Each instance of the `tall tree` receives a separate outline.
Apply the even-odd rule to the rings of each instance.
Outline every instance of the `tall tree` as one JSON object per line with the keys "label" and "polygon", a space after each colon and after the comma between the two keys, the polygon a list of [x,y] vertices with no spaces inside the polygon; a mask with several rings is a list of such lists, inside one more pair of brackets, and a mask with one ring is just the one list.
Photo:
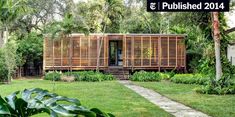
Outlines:
{"label": "tall tree", "polygon": [[25,11],[26,7],[23,0],[1,0],[0,3],[0,21],[2,29],[0,32],[1,35],[0,39],[3,44],[0,44],[0,47],[4,45],[7,42],[9,34],[9,28],[14,21],[16,20],[19,15],[22,15],[22,12]]}
{"label": "tall tree", "polygon": [[17,45],[15,41],[13,40],[9,41],[6,43],[6,46],[4,46],[4,52],[5,64],[8,71],[7,74],[7,82],[10,83],[12,78],[11,77],[14,72],[16,68],[16,58],[17,54],[16,56]]}
{"label": "tall tree", "polygon": [[104,5],[102,5],[101,9],[100,9],[103,14],[102,19],[100,23],[102,27],[102,37],[103,38],[99,39],[98,38],[99,48],[97,56],[97,64],[96,71],[99,71],[100,63],[100,59],[101,51],[103,44],[104,39],[105,37],[104,32],[105,34],[108,25],[112,23],[112,20],[111,19],[115,17],[120,17],[122,13],[122,9],[123,3],[119,0],[105,0]]}
{"label": "tall tree", "polygon": [[216,78],[217,82],[221,77],[222,75],[222,68],[220,54],[220,37],[219,22],[219,12],[212,12],[213,22],[213,30],[214,46],[215,51],[216,67]]}
{"label": "tall tree", "polygon": [[25,6],[26,4],[29,9],[30,7],[30,12],[29,12],[26,14],[25,14],[19,18],[17,20],[13,25],[13,30],[15,30],[19,32],[19,34],[24,36],[25,35],[33,30],[41,31],[43,30],[43,26],[52,21],[64,17],[66,10],[66,6],[69,6],[66,4],[66,0],[25,0]]}

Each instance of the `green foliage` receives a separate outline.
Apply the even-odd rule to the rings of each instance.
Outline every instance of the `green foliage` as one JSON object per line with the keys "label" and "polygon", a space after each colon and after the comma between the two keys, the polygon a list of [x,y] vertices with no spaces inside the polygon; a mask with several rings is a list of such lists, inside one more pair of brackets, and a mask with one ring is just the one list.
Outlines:
{"label": "green foliage", "polygon": [[115,80],[115,77],[113,75],[109,74],[104,74],[100,72],[88,71],[80,71],[76,72],[67,72],[63,73],[57,72],[49,72],[45,75],[44,79],[47,80],[53,80],[53,76],[55,81],[60,81],[63,74],[64,75],[69,76],[73,76],[75,77],[75,81],[80,81],[95,82],[106,81]]}
{"label": "green foliage", "polygon": [[[60,96],[54,93],[51,93],[46,90],[45,90],[38,88],[35,88],[31,89],[26,89],[21,93],[21,97],[16,96],[21,92],[17,91],[8,96],[3,99],[0,95],[0,115],[3,116],[11,116],[26,117],[34,115],[41,113],[46,113],[50,115],[51,117],[66,116],[77,116],[82,115],[86,117],[115,117],[112,114],[103,112],[100,110],[96,108],[88,109],[82,106],[79,100],[77,99]],[[66,102],[67,103],[62,103],[62,102]]]}
{"label": "green foliage", "polygon": [[4,48],[4,51],[5,55],[4,53],[5,63],[6,67],[8,71],[8,76],[7,74],[8,82],[12,81],[11,80],[11,77],[15,70],[17,66],[16,62],[17,60],[16,61],[17,55],[16,51],[17,49],[17,45],[15,41],[13,40],[11,40],[7,42]]}
{"label": "green foliage", "polygon": [[17,50],[17,53],[22,56],[22,60],[23,59],[20,64],[21,65],[25,64],[27,62],[40,62],[42,61],[43,45],[43,36],[38,34],[34,32],[32,32],[28,34],[23,37],[22,39],[18,40],[18,46],[19,46]]}
{"label": "green foliage", "polygon": [[[172,24],[174,24],[170,29],[171,33],[183,34],[187,34],[187,38],[185,38],[184,42],[186,46],[188,62],[188,71],[191,72],[201,73],[202,69],[204,70],[205,69],[204,67],[200,68],[201,64],[205,64],[205,60],[207,62],[211,62],[207,60],[212,60],[213,62],[214,56],[214,50],[212,40],[210,34],[211,33],[205,30],[209,30],[201,27],[205,27],[205,22],[208,26],[208,21],[203,21],[205,20],[199,21],[202,19],[198,19],[198,16],[192,13],[180,13],[178,14],[172,14],[171,17],[176,20],[172,20]],[[201,17],[203,17],[208,16],[207,19],[209,18],[209,17],[207,13],[196,13]],[[183,19],[188,16],[193,18],[194,17],[195,17],[193,21],[189,19],[187,21],[183,20]],[[207,68],[212,69],[209,67],[205,68],[208,70]],[[175,22],[179,22],[180,23],[175,23]]]}
{"label": "green foliage", "polygon": [[135,72],[130,78],[130,80],[135,81],[139,81],[143,82],[150,81],[159,81],[163,79],[167,79],[171,77],[170,76],[169,74],[165,74],[158,72],[153,72],[139,71],[140,72]]}
{"label": "green foliage", "polygon": [[168,72],[161,73],[163,79],[168,80],[172,78],[176,73],[175,73],[173,69],[172,71]]}
{"label": "green foliage", "polygon": [[73,75],[75,77],[75,81],[82,81],[93,82],[97,82],[109,80],[113,80],[115,79],[113,75],[100,73],[101,72],[87,71],[79,71],[77,72],[71,72],[73,73],[67,72],[63,74],[68,75]]}
{"label": "green foliage", "polygon": [[175,83],[191,84],[197,84],[204,85],[208,84],[210,78],[208,76],[200,74],[177,74],[175,75],[169,80]]}
{"label": "green foliage", "polygon": [[[117,33],[121,32],[120,31],[120,24],[122,20],[123,16],[124,9],[124,5],[122,0],[95,0],[97,1],[92,0],[88,0],[88,2],[79,2],[81,3],[77,4],[78,8],[77,10],[80,15],[84,20],[85,24],[88,26],[89,30],[89,32],[97,33],[98,32]],[[103,28],[105,27],[106,29]]]}
{"label": "green foliage", "polygon": [[[126,11],[125,9],[124,16],[125,16],[122,20],[120,27],[120,32],[125,33],[167,33],[167,25],[170,26],[167,23],[168,20],[164,19],[160,13],[152,13],[146,12],[144,9],[146,8],[136,7],[134,6],[136,5],[128,5],[130,6],[126,6]],[[129,24],[131,25],[126,25]]]}
{"label": "green foliage", "polygon": [[74,32],[79,33],[77,32],[81,32],[86,34],[90,33],[89,32],[86,26],[80,19],[76,19],[72,14],[68,13],[66,13],[66,14],[62,21],[55,21],[53,22],[48,24],[45,28],[44,32],[51,35],[50,36],[49,38],[53,39],[57,38],[58,39],[67,37]]}
{"label": "green foliage", "polygon": [[47,80],[56,81],[60,81],[61,79],[62,73],[61,73],[57,71],[53,72],[49,72],[45,74],[44,79]]}
{"label": "green foliage", "polygon": [[13,21],[25,10],[24,1],[22,0],[1,0],[0,3],[0,16],[1,14],[0,20],[3,24],[7,25],[11,24],[9,23]]}
{"label": "green foliage", "polygon": [[0,82],[6,82],[7,80],[8,71],[6,67],[5,68],[6,65],[4,57],[4,51],[1,47],[0,50]]}
{"label": "green foliage", "polygon": [[196,88],[195,91],[199,93],[212,94],[220,94],[218,95],[227,94],[235,94],[235,87],[234,80],[235,82],[235,77],[230,75],[231,74],[223,74],[222,78],[220,80],[216,81],[213,77],[210,79],[208,84],[207,85],[200,88]]}
{"label": "green foliage", "polygon": [[18,58],[17,55],[16,51],[17,47],[17,45],[15,41],[13,40],[8,41],[6,44],[5,44],[3,48],[0,48],[0,81],[5,82],[9,82],[11,81],[11,77],[13,74],[17,66],[17,62],[16,64]]}

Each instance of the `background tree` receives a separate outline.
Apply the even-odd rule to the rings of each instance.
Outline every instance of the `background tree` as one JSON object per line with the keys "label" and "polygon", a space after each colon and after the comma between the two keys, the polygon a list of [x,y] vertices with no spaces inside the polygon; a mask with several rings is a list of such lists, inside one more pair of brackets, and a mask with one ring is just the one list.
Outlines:
{"label": "background tree", "polygon": [[[96,70],[99,71],[100,61],[100,55],[103,44],[104,37],[105,37],[104,33],[108,32],[119,33],[120,25],[120,20],[122,17],[123,5],[123,1],[121,0],[100,0],[96,1],[88,1],[89,4],[83,3],[85,5],[81,5],[81,8],[78,8],[78,11],[85,20],[85,24],[86,23],[88,27],[90,32],[102,33],[102,38],[98,39],[99,46],[97,57],[97,65]],[[86,7],[85,10],[82,8]]]}
{"label": "background tree", "polygon": [[25,3],[25,4],[29,9],[30,7],[30,12],[27,12],[29,13],[23,15],[14,22],[13,26],[12,26],[14,31],[18,31],[19,36],[23,36],[23,35],[31,32],[32,31],[41,31],[38,33],[42,33],[42,31],[45,25],[50,22],[55,20],[62,19],[65,15],[66,7],[67,5],[65,0],[26,0]]}
{"label": "background tree", "polygon": [[4,45],[4,51],[5,65],[7,66],[5,66],[7,69],[7,82],[10,83],[12,78],[13,77],[11,77],[15,70],[17,66],[16,64],[16,60],[17,56],[16,58],[17,53],[16,55],[17,46],[16,42],[13,40],[12,40],[8,42],[7,42],[5,47]]}
{"label": "background tree", "polygon": [[23,13],[26,9],[25,5],[23,0],[1,0],[0,3],[0,21],[2,29],[0,31],[0,39],[2,43],[2,45],[0,45],[1,48],[6,42],[7,42],[9,34],[9,29],[12,24],[17,18],[18,17],[23,14]]}
{"label": "background tree", "polygon": [[[18,45],[17,52],[18,56],[22,57],[21,58],[21,61],[18,62],[19,72],[19,77],[21,77],[22,66],[25,69],[24,72],[25,75],[34,74],[36,74],[31,71],[27,68],[32,67],[39,70],[34,70],[36,71],[40,71],[41,68],[42,70],[42,64],[43,56],[42,58],[43,48],[43,35],[39,34],[35,33],[37,32],[32,32],[28,34],[27,34],[22,38],[17,40]],[[40,73],[35,73],[38,74]]]}

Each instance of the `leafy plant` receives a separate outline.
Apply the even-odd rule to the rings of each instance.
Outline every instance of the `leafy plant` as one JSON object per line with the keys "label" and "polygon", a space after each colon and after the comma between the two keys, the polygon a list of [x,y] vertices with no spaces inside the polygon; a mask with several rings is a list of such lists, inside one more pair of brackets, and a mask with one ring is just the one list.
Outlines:
{"label": "leafy plant", "polygon": [[104,74],[100,72],[88,71],[83,71],[79,72],[75,72],[71,73],[75,76],[76,81],[86,81],[91,82],[102,81],[109,80],[113,80],[115,79],[113,75],[108,74]]}
{"label": "leafy plant", "polygon": [[208,84],[210,78],[208,76],[201,74],[177,74],[175,75],[169,80],[176,83],[191,84],[197,84],[204,85]]}
{"label": "leafy plant", "polygon": [[144,82],[149,81],[159,81],[166,78],[166,79],[170,77],[170,75],[161,73],[159,72],[153,72],[139,71],[140,72],[135,72],[130,78],[130,80],[135,81],[140,81]]}
{"label": "leafy plant", "polygon": [[212,94],[220,94],[218,95],[225,94],[235,94],[235,91],[234,78],[230,77],[232,76],[228,74],[224,74],[221,78],[221,79],[217,81],[213,78],[215,77],[212,77],[207,85],[200,88],[196,88],[195,91],[199,93]]}
{"label": "leafy plant", "polygon": [[60,72],[56,71],[54,72],[50,72],[46,73],[45,77],[43,78],[46,80],[56,81],[60,81],[61,79],[62,74]]}
{"label": "leafy plant", "polygon": [[[31,89],[26,89],[21,93],[21,97],[17,97],[17,95],[21,92],[17,91],[6,97],[3,99],[0,95],[0,114],[1,116],[22,117],[26,117],[34,115],[41,113],[46,113],[50,115],[51,117],[66,116],[75,116],[82,115],[86,117],[115,117],[112,114],[103,112],[100,110],[96,108],[88,109],[82,106],[81,105],[80,101],[77,99],[60,96],[54,93],[51,93],[46,90],[45,90],[38,88],[35,88]],[[66,102],[66,105],[65,103],[61,102]]]}
{"label": "leafy plant", "polygon": [[104,80],[114,80],[116,78],[111,74],[105,74]]}
{"label": "leafy plant", "polygon": [[174,70],[171,70],[173,71],[161,73],[162,76],[161,77],[166,80],[168,80],[174,76],[175,74]]}
{"label": "leafy plant", "polygon": [[32,32],[26,35],[23,36],[25,37],[18,38],[20,39],[16,42],[20,45],[18,45],[17,53],[22,55],[22,59],[23,59],[20,64],[19,66],[22,66],[26,64],[27,65],[26,63],[30,63],[31,62],[36,63],[34,62],[39,63],[42,61],[43,57],[42,58],[43,48],[43,36],[37,33],[33,32]]}

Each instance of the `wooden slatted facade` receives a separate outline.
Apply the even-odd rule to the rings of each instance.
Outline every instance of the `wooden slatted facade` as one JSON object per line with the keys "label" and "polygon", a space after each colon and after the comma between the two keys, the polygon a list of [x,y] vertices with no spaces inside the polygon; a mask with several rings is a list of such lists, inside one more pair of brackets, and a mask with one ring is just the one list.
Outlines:
{"label": "wooden slatted facade", "polygon": [[121,44],[121,52],[122,64],[118,66],[127,69],[133,69],[131,70],[140,69],[158,70],[163,69],[185,69],[186,65],[186,53],[184,42],[185,35],[181,35],[153,34],[104,34],[106,35],[99,34],[91,34],[88,36],[81,34],[74,34],[70,37],[65,39],[59,39],[51,40],[46,38],[44,41],[44,53],[43,66],[44,70],[69,70],[67,69],[76,70],[92,70],[96,69],[97,63],[97,57],[101,47],[100,58],[100,69],[105,70],[109,68],[110,64],[109,60],[110,56],[110,41],[119,41]]}

